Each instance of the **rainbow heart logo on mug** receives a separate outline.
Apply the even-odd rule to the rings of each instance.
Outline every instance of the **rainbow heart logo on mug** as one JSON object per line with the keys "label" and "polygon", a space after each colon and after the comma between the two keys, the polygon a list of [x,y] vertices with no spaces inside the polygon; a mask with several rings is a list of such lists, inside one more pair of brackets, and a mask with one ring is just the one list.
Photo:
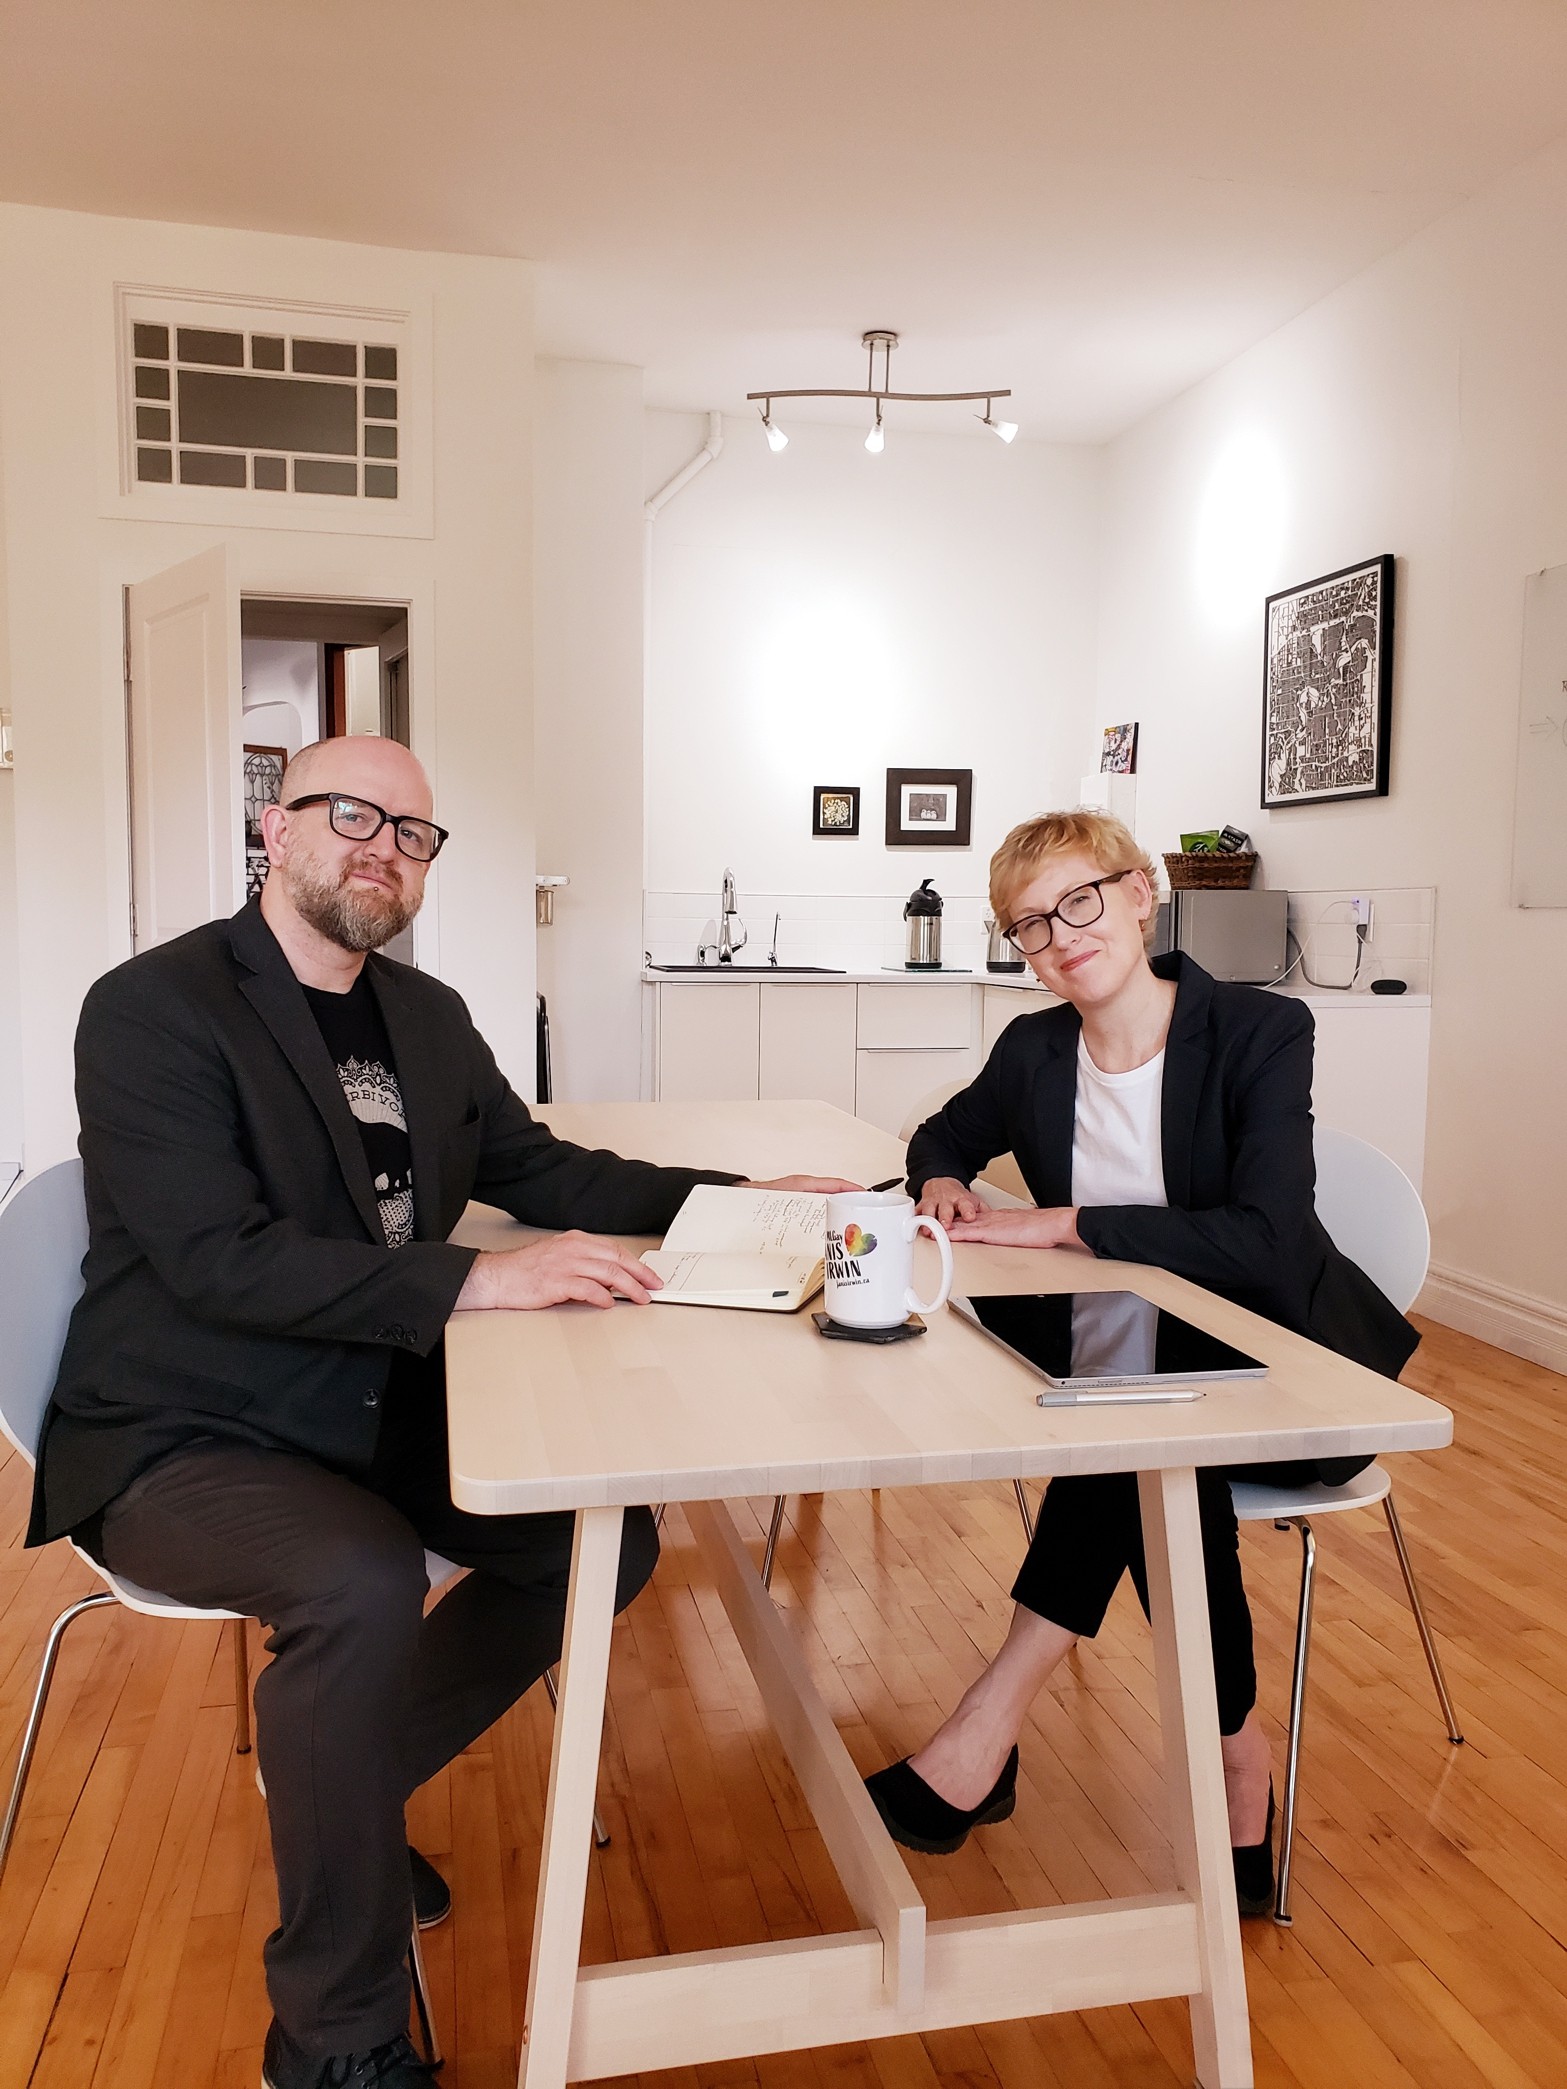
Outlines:
{"label": "rainbow heart logo on mug", "polygon": [[877,1245],[876,1235],[867,1232],[857,1224],[851,1222],[844,1228],[843,1241],[845,1254],[853,1258],[858,1258],[874,1251]]}

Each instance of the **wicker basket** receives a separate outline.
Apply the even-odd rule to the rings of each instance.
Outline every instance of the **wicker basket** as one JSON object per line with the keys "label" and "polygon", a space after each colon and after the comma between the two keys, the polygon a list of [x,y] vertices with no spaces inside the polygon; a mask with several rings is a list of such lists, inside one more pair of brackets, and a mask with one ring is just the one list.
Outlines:
{"label": "wicker basket", "polygon": [[1258,860],[1256,852],[1165,852],[1164,861],[1171,890],[1192,889],[1244,889],[1249,887]]}

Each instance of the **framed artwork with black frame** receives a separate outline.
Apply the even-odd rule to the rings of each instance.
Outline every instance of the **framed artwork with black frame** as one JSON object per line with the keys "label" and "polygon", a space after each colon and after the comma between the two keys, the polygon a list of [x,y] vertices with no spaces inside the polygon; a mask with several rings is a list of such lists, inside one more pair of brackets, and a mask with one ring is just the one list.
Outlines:
{"label": "framed artwork with black frame", "polygon": [[1269,809],[1389,794],[1395,583],[1395,555],[1385,554],[1266,598],[1261,781],[1261,805]]}
{"label": "framed artwork with black frame", "polygon": [[889,769],[886,773],[885,846],[890,847],[939,846],[970,847],[972,769],[923,768],[919,769]]}
{"label": "framed artwork with black frame", "polygon": [[812,838],[857,837],[860,831],[860,786],[817,786],[813,788],[812,811]]}

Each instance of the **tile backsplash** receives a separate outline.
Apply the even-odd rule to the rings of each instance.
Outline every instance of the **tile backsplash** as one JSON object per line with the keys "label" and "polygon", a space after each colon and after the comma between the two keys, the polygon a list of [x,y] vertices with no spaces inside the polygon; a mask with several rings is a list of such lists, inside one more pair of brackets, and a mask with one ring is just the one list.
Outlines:
{"label": "tile backsplash", "polygon": [[[884,965],[901,967],[906,947],[902,909],[910,888],[872,896],[739,891],[739,915],[748,932],[747,961],[764,962],[771,947],[775,913],[779,918],[777,953],[782,963],[873,970]],[[1364,991],[1375,977],[1398,977],[1415,993],[1429,993],[1435,897],[1433,888],[1360,888],[1352,892],[1369,896],[1373,906],[1372,932],[1364,948],[1357,988]],[[1344,985],[1355,971],[1356,935],[1349,908],[1351,889],[1292,890],[1289,900],[1289,925],[1304,953],[1304,972],[1324,987]],[[645,892],[643,904],[643,945],[656,963],[693,963],[699,942],[717,941],[717,892]],[[937,881],[944,898],[943,959],[948,964],[984,972],[988,900],[982,892],[947,890]],[[1297,965],[1291,981],[1307,986]]]}
{"label": "tile backsplash", "polygon": [[1300,949],[1304,960],[1291,977],[1307,988],[1313,982],[1325,987],[1343,987],[1354,974],[1357,948],[1356,927],[1348,904],[1353,896],[1368,896],[1372,903],[1371,932],[1364,945],[1357,988],[1366,990],[1374,978],[1402,978],[1412,994],[1430,992],[1435,903],[1435,888],[1358,888],[1290,891],[1288,922],[1296,941],[1289,955]]}
{"label": "tile backsplash", "polygon": [[[772,944],[775,914],[779,917],[777,953],[781,963],[873,971],[883,965],[903,966],[906,930],[901,913],[914,881],[893,895],[827,895],[738,891],[738,914],[749,935],[745,961],[765,962]],[[699,942],[717,942],[718,895],[710,892],[645,892],[643,904],[644,947],[656,963],[693,963]],[[936,881],[943,898],[943,959],[948,965],[984,970],[987,942],[984,924],[989,902],[982,893],[954,892],[940,883]]]}

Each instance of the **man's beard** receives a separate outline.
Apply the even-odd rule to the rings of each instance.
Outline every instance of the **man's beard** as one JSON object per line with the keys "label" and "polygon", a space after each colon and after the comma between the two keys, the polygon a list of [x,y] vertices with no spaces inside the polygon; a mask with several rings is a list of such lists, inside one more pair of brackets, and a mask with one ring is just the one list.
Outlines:
{"label": "man's beard", "polygon": [[345,950],[358,953],[380,949],[404,930],[418,914],[423,894],[411,895],[405,890],[380,892],[352,889],[347,881],[359,866],[351,861],[335,874],[315,858],[302,855],[281,865],[290,898],[301,917],[319,933]]}

